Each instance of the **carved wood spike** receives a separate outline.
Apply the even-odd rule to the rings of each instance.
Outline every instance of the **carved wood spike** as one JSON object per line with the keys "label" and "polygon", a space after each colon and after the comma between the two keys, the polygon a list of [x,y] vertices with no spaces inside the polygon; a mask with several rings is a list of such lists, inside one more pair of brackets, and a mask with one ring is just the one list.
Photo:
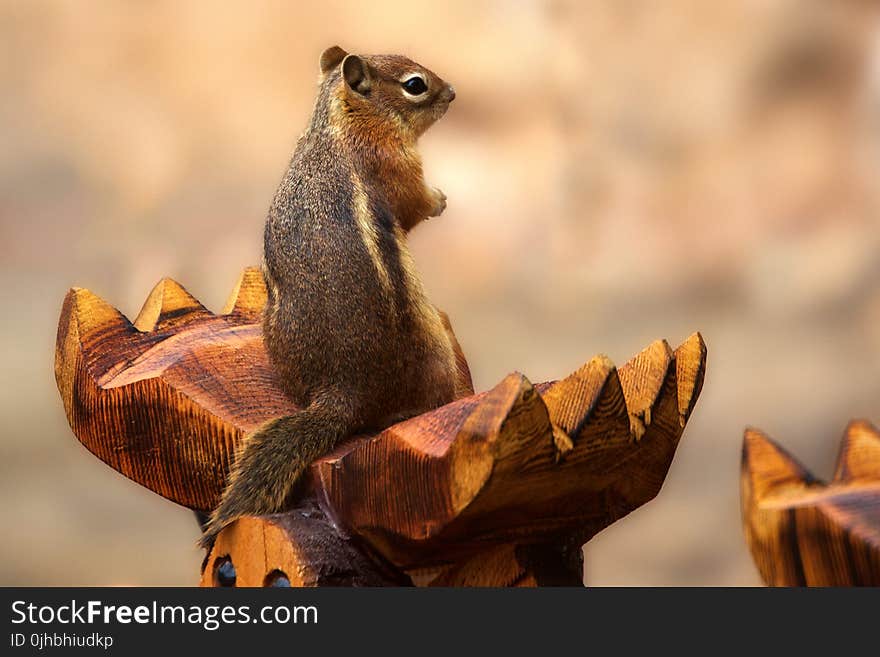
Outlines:
{"label": "carved wood spike", "polygon": [[[511,374],[489,392],[470,397],[391,427],[377,436],[347,443],[315,463],[319,486],[340,522],[366,538],[394,563],[408,569],[465,558],[492,545],[576,536],[581,544],[612,522],[653,498],[659,492],[681,434],[679,393],[699,395],[705,363],[705,346],[697,333],[674,353],[662,342],[655,343],[618,371],[606,357],[597,357],[563,381],[534,387],[522,374]],[[553,427],[569,436],[572,447],[560,457]],[[677,360],[689,362],[679,385]],[[641,427],[633,428],[633,416],[640,418]],[[684,408],[693,408],[690,397]]]}
{"label": "carved wood spike", "polygon": [[770,586],[827,586],[880,585],[880,433],[866,421],[852,421],[847,428],[842,440],[834,477],[829,484],[821,482],[777,444],[758,430],[747,429],[744,436],[741,478],[741,497],[743,521],[746,539],[761,576]]}
{"label": "carved wood spike", "polygon": [[155,286],[134,323],[88,290],[74,288],[67,294],[62,309],[56,345],[55,375],[69,421],[76,436],[93,453],[116,470],[166,498],[193,509],[210,510],[215,506],[238,440],[266,420],[297,410],[276,385],[262,342],[259,314],[265,299],[265,287],[259,269],[245,269],[227,305],[228,314],[214,315],[207,311],[178,284],[166,278]]}

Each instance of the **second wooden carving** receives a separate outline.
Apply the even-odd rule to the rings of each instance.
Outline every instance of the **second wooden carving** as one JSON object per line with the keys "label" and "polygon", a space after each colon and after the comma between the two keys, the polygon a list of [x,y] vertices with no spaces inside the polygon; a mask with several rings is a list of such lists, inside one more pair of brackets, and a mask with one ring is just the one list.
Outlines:
{"label": "second wooden carving", "polygon": [[759,431],[752,429],[746,430],[743,446],[741,484],[743,522],[747,541],[761,576],[770,586],[846,586],[861,585],[880,586],[880,433],[866,421],[853,421],[846,429],[841,444],[835,473],[830,483],[825,484],[808,471],[781,447]]}

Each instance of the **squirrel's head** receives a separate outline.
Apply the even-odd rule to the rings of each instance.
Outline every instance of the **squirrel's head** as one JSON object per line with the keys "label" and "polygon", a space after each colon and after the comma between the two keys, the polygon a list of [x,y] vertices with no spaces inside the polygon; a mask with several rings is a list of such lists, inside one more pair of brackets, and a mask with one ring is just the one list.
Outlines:
{"label": "squirrel's head", "polygon": [[357,55],[349,54],[338,46],[334,46],[324,51],[320,59],[322,83],[332,85],[347,114],[365,121],[387,121],[410,130],[413,138],[417,138],[444,114],[455,95],[454,88],[428,69],[403,56],[397,55]]}

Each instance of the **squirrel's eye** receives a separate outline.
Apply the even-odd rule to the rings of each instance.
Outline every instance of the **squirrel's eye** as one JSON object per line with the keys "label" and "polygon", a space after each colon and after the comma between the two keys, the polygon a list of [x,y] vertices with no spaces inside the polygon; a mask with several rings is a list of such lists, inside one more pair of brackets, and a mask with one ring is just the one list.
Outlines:
{"label": "squirrel's eye", "polygon": [[409,94],[415,96],[420,95],[427,91],[428,88],[423,79],[418,76],[413,76],[402,83],[404,90]]}

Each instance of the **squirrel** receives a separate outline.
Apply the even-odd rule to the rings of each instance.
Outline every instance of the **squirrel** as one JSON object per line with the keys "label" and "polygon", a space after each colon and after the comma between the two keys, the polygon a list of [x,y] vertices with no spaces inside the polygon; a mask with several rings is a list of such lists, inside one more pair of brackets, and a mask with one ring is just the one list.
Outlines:
{"label": "squirrel", "polygon": [[300,139],[270,208],[265,226],[263,270],[268,294],[263,320],[263,340],[283,391],[303,410],[265,423],[241,443],[220,502],[204,528],[200,544],[207,548],[221,529],[243,515],[263,515],[281,511],[307,466],[343,439],[361,430],[377,430],[453,401],[458,394],[456,356],[439,311],[428,302],[407,246],[407,233],[426,218],[439,216],[446,208],[446,195],[425,183],[416,140],[445,113],[455,94],[454,88],[425,67],[399,55],[354,55],[334,45],[321,54],[319,92],[309,124]]}

